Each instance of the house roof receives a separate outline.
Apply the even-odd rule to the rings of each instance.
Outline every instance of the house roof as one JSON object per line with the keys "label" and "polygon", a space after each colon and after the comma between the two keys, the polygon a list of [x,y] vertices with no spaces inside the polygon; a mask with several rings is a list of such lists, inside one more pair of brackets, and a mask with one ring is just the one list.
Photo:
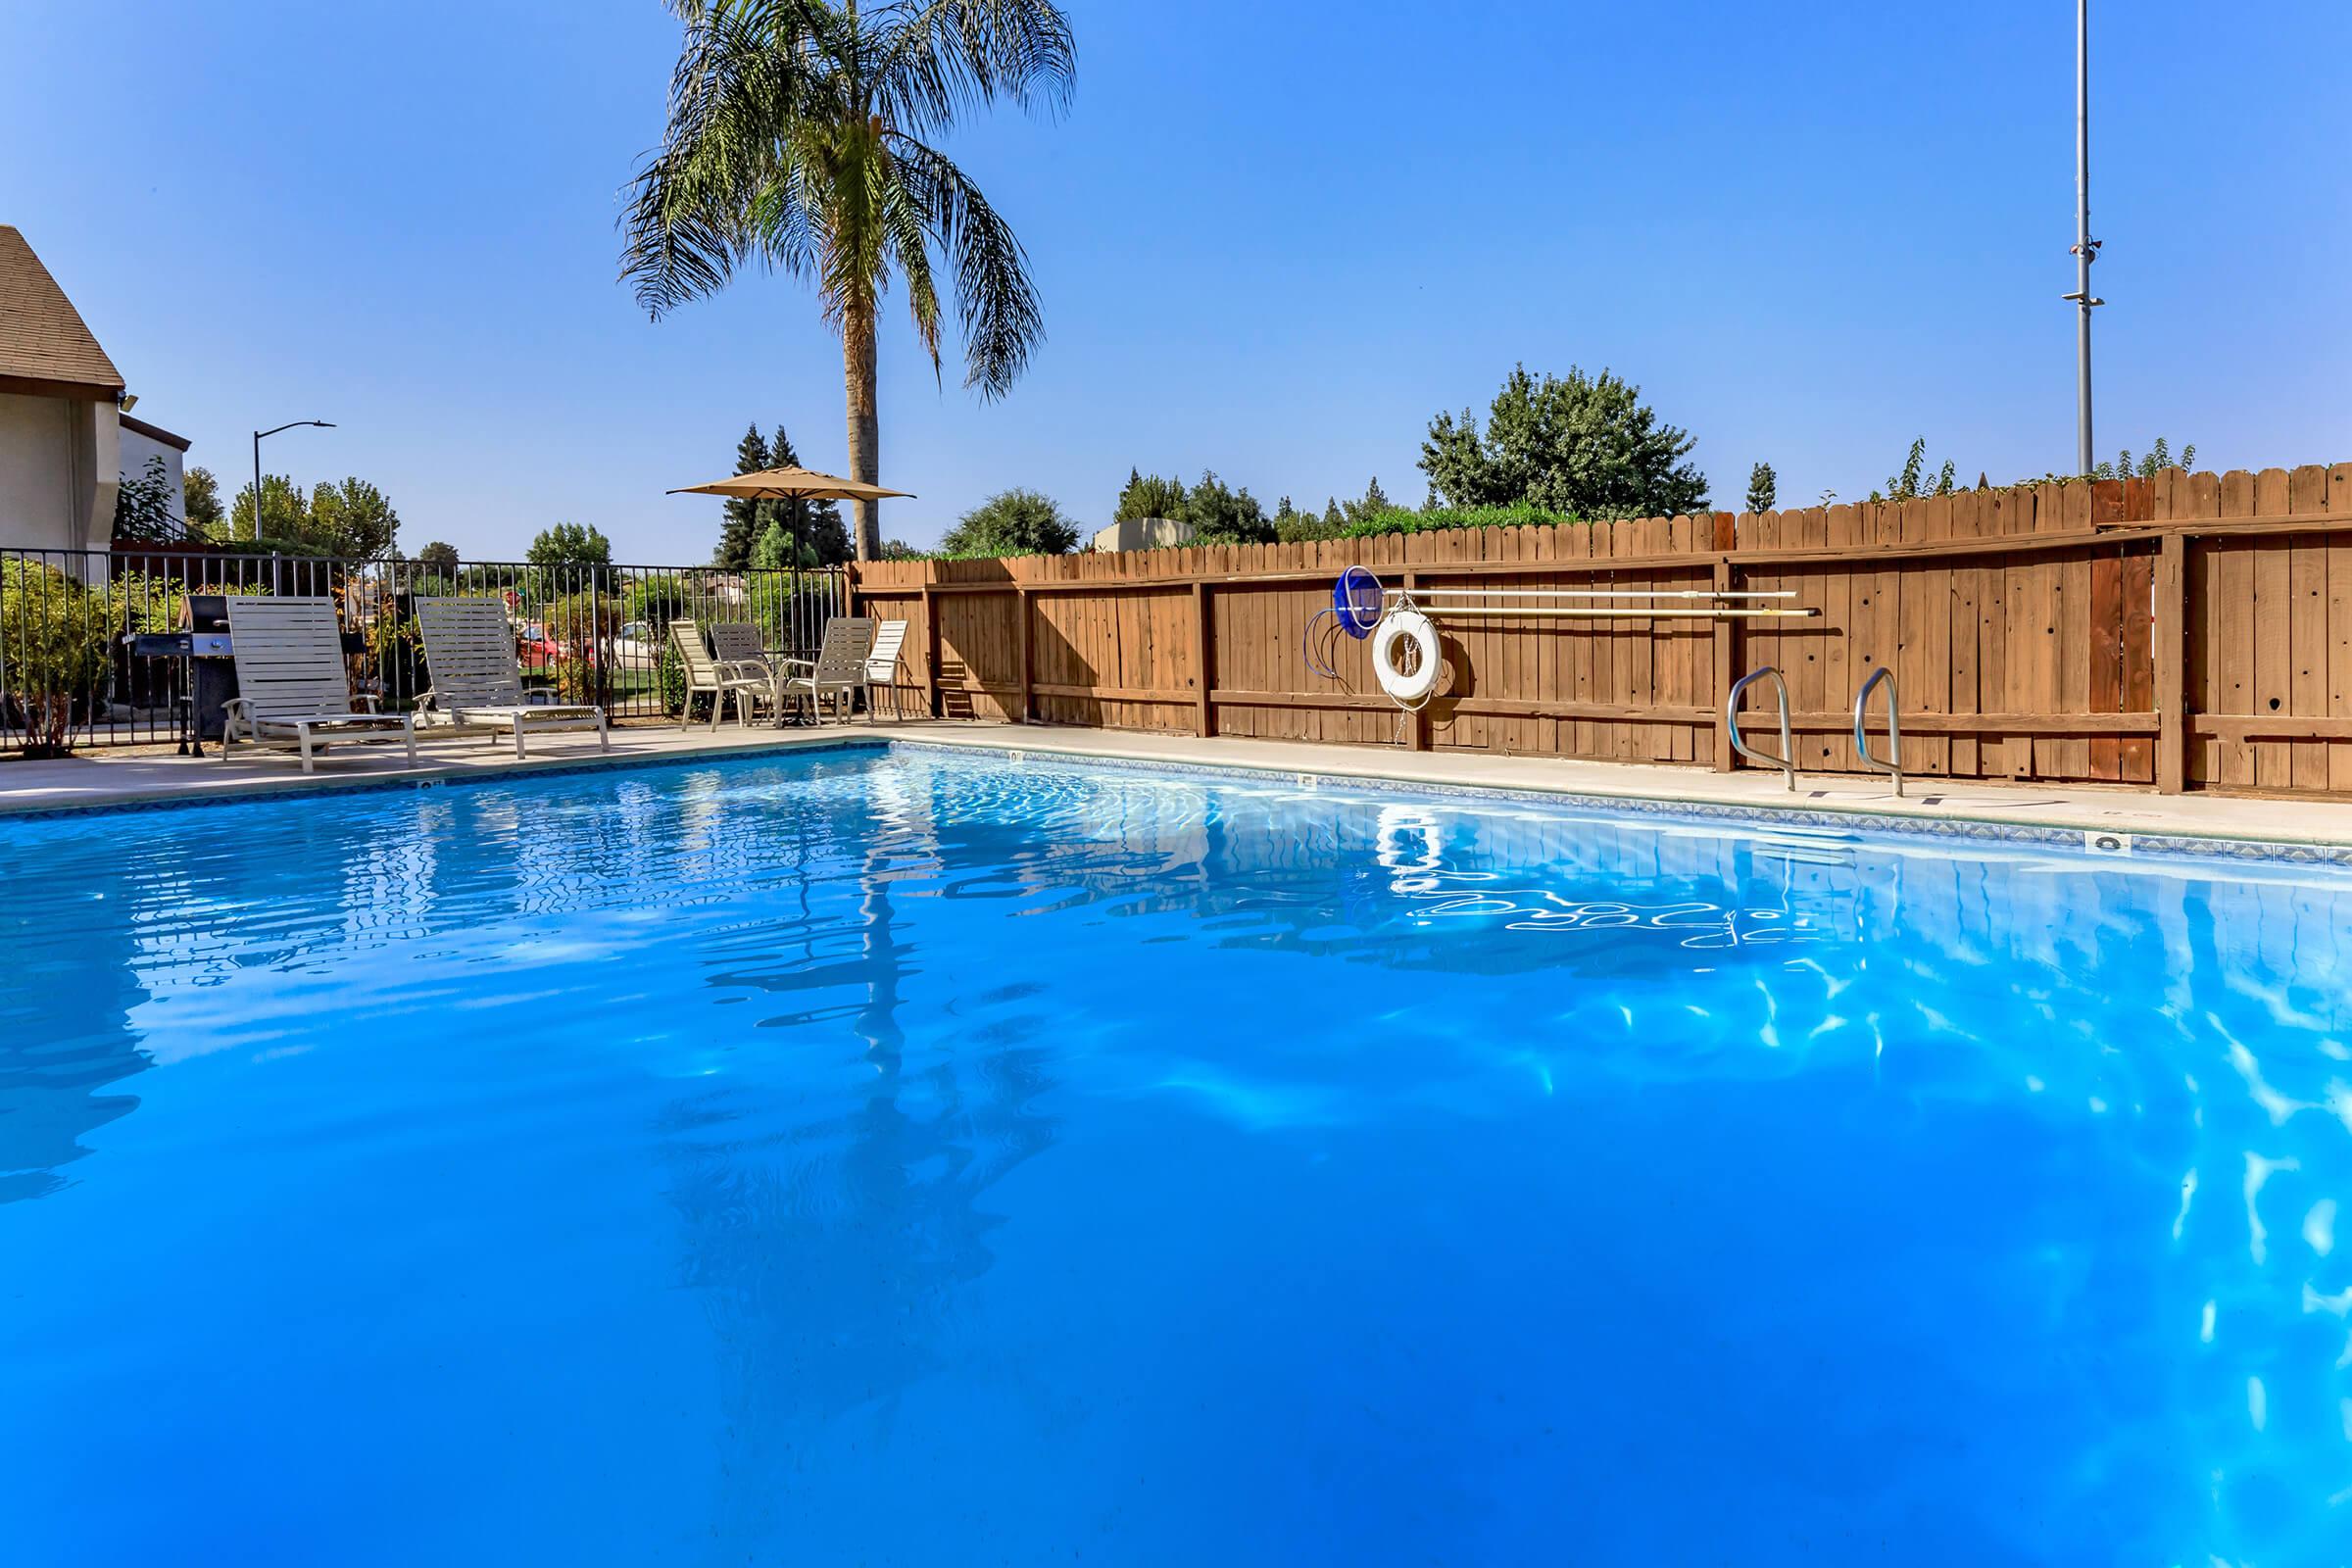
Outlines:
{"label": "house roof", "polygon": [[122,427],[184,453],[193,445],[191,439],[136,418],[126,413],[119,416]]}
{"label": "house roof", "polygon": [[111,399],[122,395],[124,381],[82,318],[17,228],[0,224],[0,390],[57,397]]}

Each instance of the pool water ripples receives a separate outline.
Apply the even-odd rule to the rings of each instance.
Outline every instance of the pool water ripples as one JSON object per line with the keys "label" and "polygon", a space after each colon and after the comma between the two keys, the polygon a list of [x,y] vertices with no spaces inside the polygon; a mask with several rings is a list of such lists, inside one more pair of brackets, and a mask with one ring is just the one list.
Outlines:
{"label": "pool water ripples", "polygon": [[916,752],[810,756],[214,807],[163,816],[0,821],[0,919],[14,963],[0,1021],[0,1484],[20,1561],[1248,1561],[2344,1564],[2352,1549],[2352,880],[2303,870],[2127,864],[1993,847],[1720,830],[1507,805]]}

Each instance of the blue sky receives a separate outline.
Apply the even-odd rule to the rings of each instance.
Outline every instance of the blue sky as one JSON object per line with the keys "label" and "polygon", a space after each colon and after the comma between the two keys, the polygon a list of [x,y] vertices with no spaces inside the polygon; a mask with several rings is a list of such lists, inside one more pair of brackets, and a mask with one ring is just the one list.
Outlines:
{"label": "blue sky", "polygon": [[[1099,524],[1130,467],[1219,471],[1266,500],[1355,495],[1375,473],[1393,497],[1419,501],[1418,441],[1432,413],[1485,403],[1510,366],[1614,368],[1693,434],[1718,505],[1736,506],[1754,459],[1777,465],[1784,499],[1866,495],[1920,433],[1973,478],[2034,475],[2072,460],[2072,7],[2060,0],[1985,0],[1971,6],[1494,3],[1477,5],[1070,2],[1081,61],[1075,108],[1057,123],[1000,113],[951,144],[1031,250],[1050,338],[1009,399],[984,405],[921,359],[895,299],[884,318],[883,478],[921,497],[885,509],[885,532],[925,543],[990,491],[1031,484]],[[656,0],[356,0],[0,4],[0,220],[24,229],[142,397],[139,415],[184,433],[230,489],[249,468],[248,430],[305,416],[341,425],[274,438],[268,465],[308,482],[357,472],[393,495],[408,549],[441,537],[477,556],[511,555],[552,520],[595,523],[626,561],[702,560],[716,533],[716,503],[662,493],[727,470],[745,422],[785,423],[813,466],[844,466],[840,355],[802,285],[764,275],[650,324],[614,278],[616,192],[658,134],[677,25]],[[2332,68],[2352,44],[2352,11],[2335,0],[2108,3],[2094,12],[2094,188],[2101,453],[2165,433],[2216,467],[2352,459],[2352,144]]]}

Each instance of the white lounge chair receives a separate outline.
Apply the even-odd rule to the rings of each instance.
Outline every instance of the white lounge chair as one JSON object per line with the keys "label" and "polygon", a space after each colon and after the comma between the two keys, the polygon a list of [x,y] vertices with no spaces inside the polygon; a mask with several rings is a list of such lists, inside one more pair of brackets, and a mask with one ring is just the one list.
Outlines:
{"label": "white lounge chair", "polygon": [[763,701],[772,705],[777,701],[774,674],[765,665],[717,661],[704,643],[700,626],[691,619],[673,619],[668,629],[680,656],[687,684],[681,710],[681,731],[690,725],[694,697],[707,693],[712,699],[711,729],[716,730],[728,699],[734,700],[739,722],[748,723],[750,709]]}
{"label": "white lounge chair", "polygon": [[815,660],[787,659],[784,663],[788,670],[798,668],[802,673],[788,673],[778,687],[782,699],[805,698],[809,702],[812,721],[822,722],[822,702],[828,693],[834,697],[837,714],[846,719],[851,702],[865,682],[865,663],[874,639],[874,621],[863,616],[834,616],[827,621]]}
{"label": "white lounge chair", "polygon": [[514,635],[502,601],[489,598],[418,597],[414,603],[432,684],[426,695],[428,726],[445,732],[485,733],[494,741],[500,731],[512,732],[516,758],[525,757],[525,733],[595,730],[602,750],[611,751],[607,718],[604,709],[592,704],[532,703],[524,688],[515,651]]}
{"label": "white lounge chair", "polygon": [[220,755],[225,760],[239,742],[263,748],[299,751],[304,772],[313,773],[316,749],[325,743],[399,741],[405,745],[411,766],[417,762],[414,723],[411,714],[375,712],[373,696],[358,698],[368,710],[354,710],[335,603],[325,597],[226,596],[232,660],[240,693],[224,705],[224,725]]}
{"label": "white lounge chair", "polygon": [[903,717],[900,697],[899,669],[909,623],[903,619],[886,619],[878,623],[873,644],[864,661],[864,680],[869,723],[873,721],[879,708],[878,695],[887,692],[894,720]]}

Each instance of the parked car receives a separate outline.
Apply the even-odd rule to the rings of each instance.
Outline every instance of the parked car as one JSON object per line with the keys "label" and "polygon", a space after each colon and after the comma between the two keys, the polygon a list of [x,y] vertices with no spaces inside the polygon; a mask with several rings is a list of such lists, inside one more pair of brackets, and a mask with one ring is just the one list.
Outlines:
{"label": "parked car", "polygon": [[632,620],[621,625],[612,645],[615,665],[619,668],[652,668],[659,664],[662,651],[662,640],[648,621]]}

